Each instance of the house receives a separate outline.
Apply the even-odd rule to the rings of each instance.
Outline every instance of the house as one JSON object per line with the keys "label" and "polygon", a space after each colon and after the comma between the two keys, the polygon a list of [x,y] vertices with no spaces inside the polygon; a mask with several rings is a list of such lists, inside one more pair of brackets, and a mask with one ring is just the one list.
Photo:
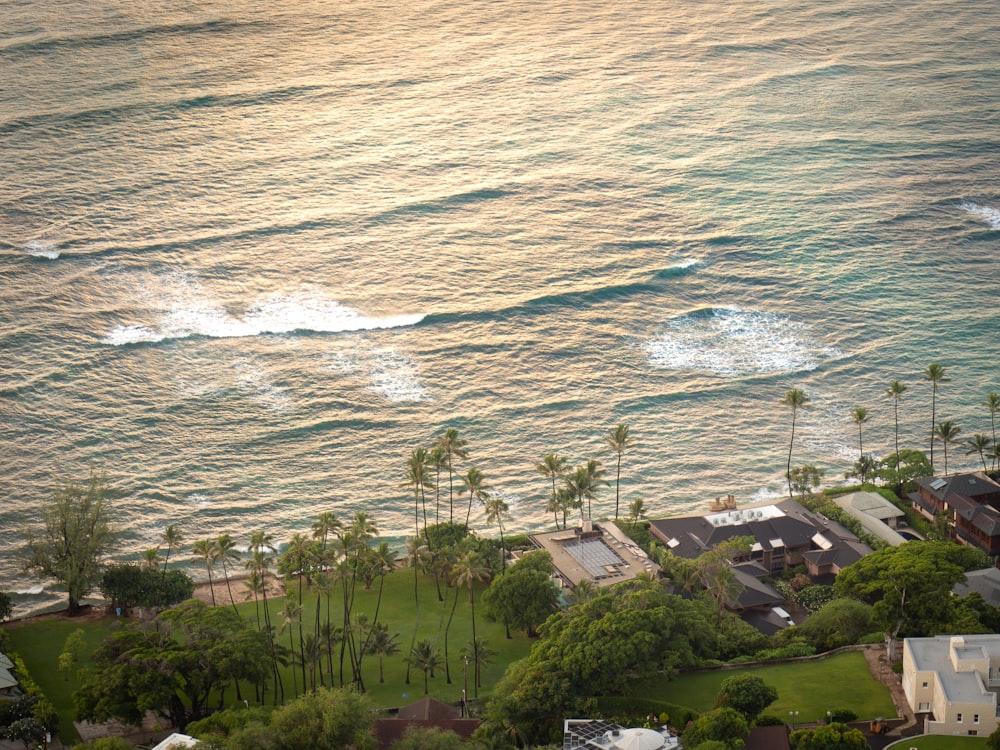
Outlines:
{"label": "house", "polygon": [[374,721],[374,732],[379,748],[384,750],[401,738],[410,727],[435,728],[454,732],[464,739],[468,739],[480,725],[479,719],[463,718],[460,709],[426,696],[416,703],[400,708],[394,718],[379,718]]}
{"label": "house", "polygon": [[608,586],[632,579],[644,572],[655,576],[659,574],[659,568],[635,542],[626,535],[613,523],[593,524],[585,520],[581,527],[529,536],[529,540],[538,548],[547,550],[551,555],[560,586],[572,588],[585,579],[591,581],[598,587]]}
{"label": "house", "polygon": [[839,571],[872,552],[871,548],[858,541],[857,537],[840,524],[810,511],[792,499],[737,508],[734,497],[730,495],[724,500],[718,499],[710,505],[709,513],[688,514],[650,521],[649,531],[677,556],[694,559],[732,537],[751,536],[753,542],[749,558],[763,566],[769,574],[780,573],[786,568],[802,564],[816,582],[831,582]]}
{"label": "house", "polygon": [[953,537],[961,543],[984,550],[995,562],[1000,558],[1000,485],[981,472],[973,472],[946,476],[928,477],[916,479],[917,491],[907,495],[914,508],[931,521],[941,513],[947,518]]}
{"label": "house", "polygon": [[979,593],[986,603],[994,607],[1000,607],[1000,569],[993,567],[965,572],[966,582],[954,584],[951,592],[957,596],[964,597],[972,593]]}
{"label": "house", "polygon": [[14,669],[14,665],[10,658],[0,652],[0,696],[5,697],[10,697],[19,695],[18,680],[13,676]]}
{"label": "house", "polygon": [[859,521],[866,532],[886,542],[891,546],[898,546],[908,540],[897,531],[900,518],[905,518],[905,513],[890,501],[877,493],[862,491],[832,497],[833,502],[851,516]]}
{"label": "house", "polygon": [[905,696],[917,718],[924,718],[924,734],[987,736],[997,729],[997,689],[1000,685],[1000,634],[983,635],[943,636],[904,639],[903,660],[903,688]]}
{"label": "house", "polygon": [[179,733],[172,733],[162,741],[153,747],[152,750],[184,750],[195,747],[200,741],[188,735]]}

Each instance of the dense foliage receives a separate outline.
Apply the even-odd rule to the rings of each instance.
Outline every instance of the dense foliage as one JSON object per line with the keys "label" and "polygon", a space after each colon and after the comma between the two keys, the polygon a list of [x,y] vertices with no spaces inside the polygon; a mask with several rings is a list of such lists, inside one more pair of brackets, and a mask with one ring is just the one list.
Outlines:
{"label": "dense foliage", "polygon": [[169,607],[190,598],[194,590],[194,582],[188,574],[179,570],[162,571],[157,569],[144,568],[134,564],[121,564],[107,567],[101,579],[100,588],[103,597],[114,607],[121,607],[125,612],[134,607],[151,608]]}

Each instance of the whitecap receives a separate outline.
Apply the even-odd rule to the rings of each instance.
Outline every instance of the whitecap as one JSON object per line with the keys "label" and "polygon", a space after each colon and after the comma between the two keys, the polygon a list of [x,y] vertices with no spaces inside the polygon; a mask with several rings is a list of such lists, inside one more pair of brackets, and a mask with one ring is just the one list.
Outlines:
{"label": "whitecap", "polygon": [[724,376],[736,376],[752,374],[770,374],[814,370],[822,360],[841,356],[840,350],[818,344],[811,339],[809,326],[774,313],[742,310],[738,308],[716,308],[710,311],[687,314],[667,323],[665,331],[642,344],[651,365],[663,369],[708,372]]}
{"label": "whitecap", "polygon": [[991,206],[983,205],[970,201],[965,201],[959,205],[964,210],[972,216],[984,222],[993,230],[1000,230],[1000,209]]}
{"label": "whitecap", "polygon": [[48,240],[37,239],[30,241],[24,245],[23,250],[26,254],[34,257],[43,258],[51,260],[58,259],[60,254],[55,243]]}
{"label": "whitecap", "polygon": [[410,358],[390,348],[373,351],[369,372],[372,382],[371,388],[389,402],[420,402],[426,398],[426,391],[420,382],[415,364]]}
{"label": "whitecap", "polygon": [[106,335],[100,342],[104,344],[116,346],[121,346],[131,344],[155,342],[161,341],[165,338],[164,334],[156,332],[145,326],[126,325],[117,327]]}
{"label": "whitecap", "polygon": [[288,295],[276,295],[254,304],[241,316],[232,314],[187,281],[174,288],[169,308],[162,312],[159,320],[154,326],[121,325],[103,339],[103,343],[114,345],[187,338],[195,335],[216,338],[236,338],[304,331],[337,333],[395,328],[415,325],[425,318],[424,314],[409,314],[378,318],[364,315],[352,308],[320,295],[302,292]]}
{"label": "whitecap", "polygon": [[21,595],[41,595],[44,591],[44,586],[40,584],[28,588],[15,591],[16,594]]}
{"label": "whitecap", "polygon": [[241,389],[250,393],[258,401],[275,411],[285,411],[290,408],[291,400],[286,390],[273,384],[265,368],[253,361],[244,361],[236,364],[235,369],[238,382]]}
{"label": "whitecap", "polygon": [[186,498],[189,503],[197,507],[205,507],[211,504],[206,494],[200,493],[192,493]]}

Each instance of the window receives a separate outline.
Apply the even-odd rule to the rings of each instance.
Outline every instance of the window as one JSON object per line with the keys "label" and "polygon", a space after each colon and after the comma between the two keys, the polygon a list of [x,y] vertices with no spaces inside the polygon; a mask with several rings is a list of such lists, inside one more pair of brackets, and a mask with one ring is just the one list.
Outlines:
{"label": "window", "polygon": [[974,714],[974,723],[976,724],[980,723],[980,715],[978,714]]}
{"label": "window", "polygon": [[926,689],[927,688],[929,683],[925,681],[926,682],[922,682],[922,688]]}
{"label": "window", "polygon": [[978,734],[978,730],[968,730],[968,735],[973,736],[977,736]]}
{"label": "window", "polygon": [[957,723],[962,723],[963,719],[963,717],[962,713],[957,713],[956,718]]}
{"label": "window", "polygon": [[929,702],[921,702],[918,706],[918,712],[929,712],[930,708]]}

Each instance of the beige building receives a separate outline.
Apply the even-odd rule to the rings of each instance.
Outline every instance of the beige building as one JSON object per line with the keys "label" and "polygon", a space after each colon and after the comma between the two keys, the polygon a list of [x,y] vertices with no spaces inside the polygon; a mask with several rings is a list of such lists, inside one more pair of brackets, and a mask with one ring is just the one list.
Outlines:
{"label": "beige building", "polygon": [[1000,634],[943,636],[904,639],[903,656],[903,690],[917,718],[924,717],[924,732],[928,734],[987,736],[997,728],[997,691],[1000,687]]}

